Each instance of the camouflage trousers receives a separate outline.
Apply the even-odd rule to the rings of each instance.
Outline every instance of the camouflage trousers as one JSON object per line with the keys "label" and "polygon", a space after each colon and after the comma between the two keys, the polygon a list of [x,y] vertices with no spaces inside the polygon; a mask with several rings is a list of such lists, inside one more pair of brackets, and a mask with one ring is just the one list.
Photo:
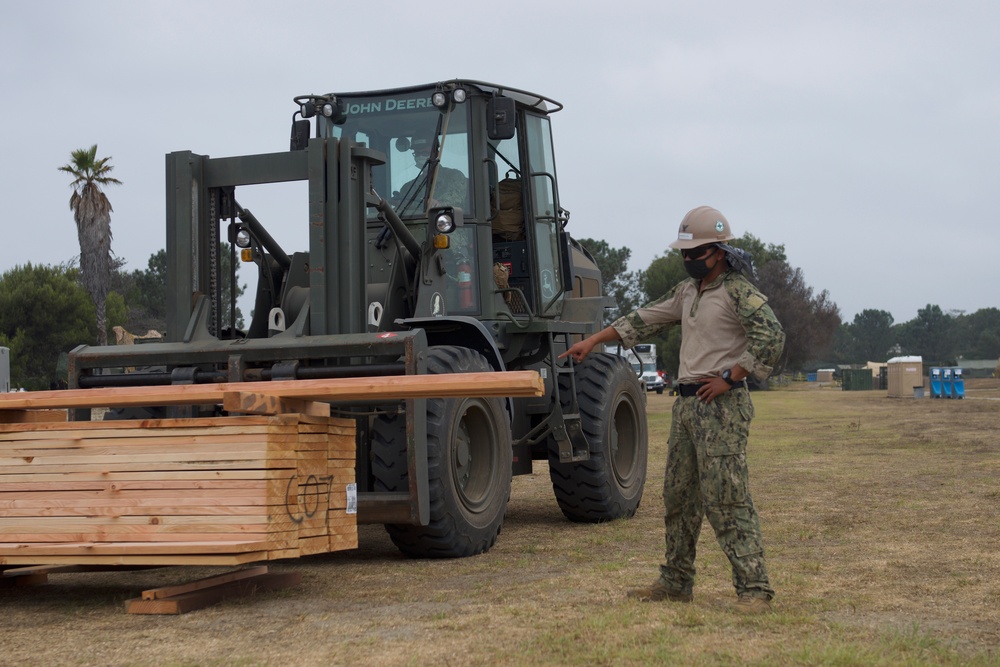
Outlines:
{"label": "camouflage trousers", "polygon": [[707,516],[719,544],[731,563],[733,583],[737,593],[770,598],[774,595],[767,576],[760,522],[749,491],[746,445],[754,410],[748,389],[742,387],[731,390],[707,404],[696,397],[678,397],[673,405],[663,492],[665,508],[665,564],[661,566],[661,579],[670,590],[686,593],[692,592],[695,574],[694,560],[703,516]]}

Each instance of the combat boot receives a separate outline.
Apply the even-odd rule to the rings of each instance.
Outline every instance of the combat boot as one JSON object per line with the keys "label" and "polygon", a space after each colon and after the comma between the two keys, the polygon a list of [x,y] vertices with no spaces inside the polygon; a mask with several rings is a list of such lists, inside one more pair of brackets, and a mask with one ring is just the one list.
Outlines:
{"label": "combat boot", "polygon": [[769,599],[765,597],[757,597],[746,594],[742,594],[732,606],[732,610],[738,613],[750,615],[764,613],[771,610],[771,604]]}
{"label": "combat boot", "polygon": [[644,602],[652,602],[663,601],[689,603],[693,601],[693,594],[668,589],[661,580],[658,580],[651,585],[647,587],[636,589],[632,589],[627,592],[627,597],[633,599]]}

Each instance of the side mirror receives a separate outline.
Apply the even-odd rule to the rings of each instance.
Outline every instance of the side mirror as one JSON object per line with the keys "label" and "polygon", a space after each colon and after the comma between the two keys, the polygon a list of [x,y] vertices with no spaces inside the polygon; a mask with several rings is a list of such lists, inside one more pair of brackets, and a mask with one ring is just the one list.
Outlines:
{"label": "side mirror", "polygon": [[514,98],[499,96],[492,96],[487,103],[487,126],[488,138],[492,140],[504,140],[513,138],[515,134],[516,106]]}
{"label": "side mirror", "polygon": [[310,136],[311,125],[309,120],[305,119],[293,121],[290,140],[290,151],[303,150],[307,148]]}
{"label": "side mirror", "polygon": [[558,233],[558,241],[561,258],[560,269],[560,276],[563,291],[570,292],[574,289],[574,268],[572,260],[572,254],[570,246],[569,234],[563,230]]}

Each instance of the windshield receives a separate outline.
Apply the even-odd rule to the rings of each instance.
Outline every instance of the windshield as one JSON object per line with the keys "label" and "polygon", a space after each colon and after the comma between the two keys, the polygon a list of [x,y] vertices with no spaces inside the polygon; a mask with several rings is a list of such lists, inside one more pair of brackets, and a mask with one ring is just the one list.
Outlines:
{"label": "windshield", "polygon": [[345,124],[333,126],[332,135],[341,138],[348,138],[385,154],[388,163],[373,169],[372,181],[377,193],[389,201],[402,218],[425,217],[428,206],[450,205],[471,213],[472,205],[469,183],[470,167],[469,163],[468,104],[458,104],[449,113],[438,110],[431,102],[432,89],[414,92],[369,96],[345,96],[347,118]]}

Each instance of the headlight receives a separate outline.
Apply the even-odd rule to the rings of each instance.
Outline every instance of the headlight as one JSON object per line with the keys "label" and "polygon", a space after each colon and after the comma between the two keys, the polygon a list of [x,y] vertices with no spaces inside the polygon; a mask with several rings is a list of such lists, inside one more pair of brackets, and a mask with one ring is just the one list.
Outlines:
{"label": "headlight", "polygon": [[453,217],[450,213],[442,212],[435,219],[435,226],[438,232],[447,234],[452,232],[455,228],[455,222]]}
{"label": "headlight", "polygon": [[465,102],[467,98],[467,91],[463,88],[454,88],[450,93],[442,91],[435,92],[431,99],[434,106],[440,109],[445,109],[448,105],[450,96],[450,101],[459,104]]}
{"label": "headlight", "polygon": [[251,237],[248,231],[244,228],[240,228],[237,232],[236,236],[235,241],[236,246],[240,248],[249,248],[251,245]]}

